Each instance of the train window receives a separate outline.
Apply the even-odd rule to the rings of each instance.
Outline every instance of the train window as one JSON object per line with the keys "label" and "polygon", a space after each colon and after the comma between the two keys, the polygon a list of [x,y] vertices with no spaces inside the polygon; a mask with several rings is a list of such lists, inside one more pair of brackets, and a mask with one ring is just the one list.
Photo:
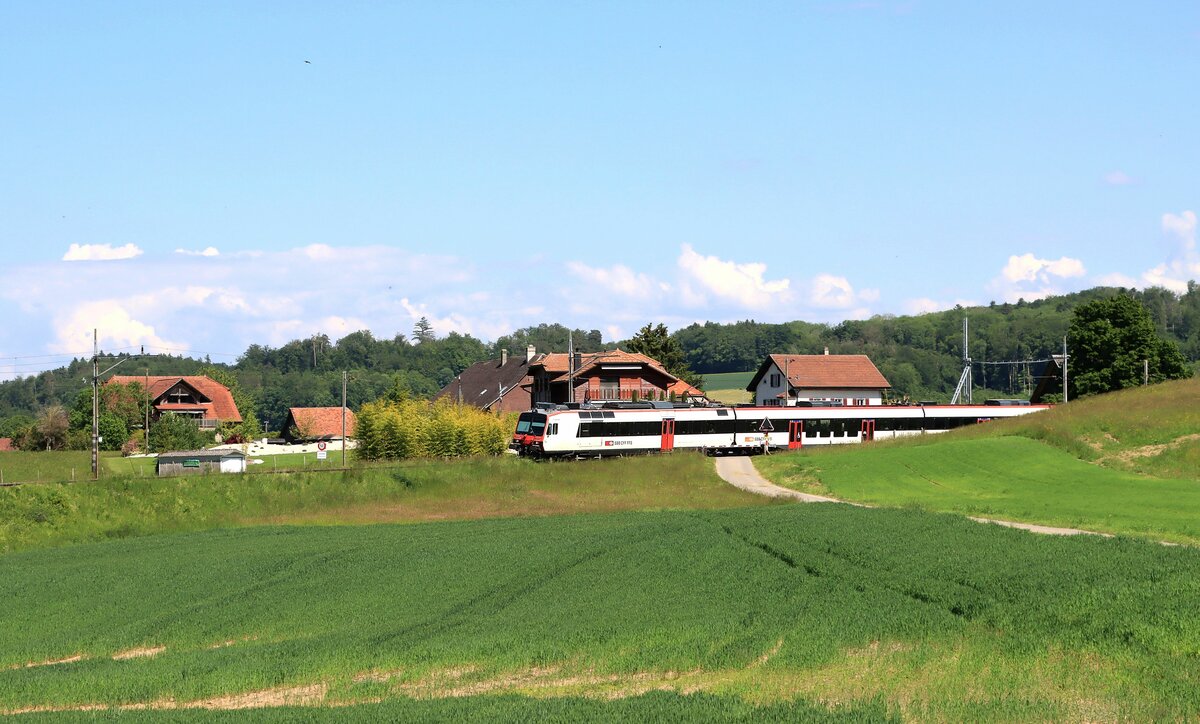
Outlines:
{"label": "train window", "polygon": [[721,417],[725,417],[728,416],[729,412],[728,410],[722,409],[721,410],[717,410],[717,415]]}
{"label": "train window", "polygon": [[529,434],[531,422],[532,417],[532,413],[522,413],[519,417],[516,430],[516,434]]}
{"label": "train window", "polygon": [[606,419],[615,419],[615,413],[611,411],[604,411],[600,414]]}
{"label": "train window", "polygon": [[548,430],[547,435],[556,435],[558,431],[558,423],[551,423]]}

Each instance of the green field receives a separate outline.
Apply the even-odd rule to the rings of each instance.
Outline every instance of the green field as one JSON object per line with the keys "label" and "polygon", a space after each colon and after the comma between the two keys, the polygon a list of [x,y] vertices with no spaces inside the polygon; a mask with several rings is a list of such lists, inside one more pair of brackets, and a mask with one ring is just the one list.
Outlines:
{"label": "green field", "polygon": [[[720,719],[722,712],[771,712],[783,720],[837,706],[874,718],[1055,720],[1186,719],[1200,715],[1200,552],[1122,539],[1044,537],[915,511],[866,510],[834,505],[781,505],[725,511],[677,511],[353,527],[261,527],[150,537],[0,556],[0,710],[125,705],[229,704],[250,700],[332,705],[384,701],[383,709],[356,709],[355,716],[425,710],[481,718],[559,711],[564,718],[657,718],[672,710],[687,718]],[[417,704],[409,699],[443,701],[467,696],[456,704]],[[524,703],[510,693],[553,702]]]}
{"label": "green field", "polygon": [[64,481],[90,479],[91,471],[91,459],[89,451],[0,451],[0,482],[7,484],[18,482],[35,482]]}
{"label": "green field", "polygon": [[716,476],[710,461],[697,453],[664,457],[601,460],[581,463],[537,463],[512,457],[441,461],[416,461],[328,472],[105,479],[98,483],[52,484],[0,488],[0,552],[161,533],[262,524],[312,524],[393,522],[673,508],[711,508],[774,504],[767,500],[728,486]]}
{"label": "green field", "polygon": [[716,400],[728,404],[752,402],[752,394],[746,391],[746,387],[753,377],[756,371],[708,374],[704,375],[705,390],[710,399]]}
{"label": "green field", "polygon": [[758,467],[771,481],[799,489],[877,505],[904,506],[1143,536],[1179,542],[1200,543],[1200,391],[1200,380],[1193,379],[1091,398],[1016,419],[965,428],[946,434],[854,446],[817,448],[755,460]]}

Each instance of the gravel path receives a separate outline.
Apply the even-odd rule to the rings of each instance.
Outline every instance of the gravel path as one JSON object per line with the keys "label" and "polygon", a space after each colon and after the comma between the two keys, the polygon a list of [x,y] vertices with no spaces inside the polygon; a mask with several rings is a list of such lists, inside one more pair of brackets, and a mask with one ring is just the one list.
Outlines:
{"label": "gravel path", "polygon": [[[773,483],[762,477],[752,463],[752,458],[745,456],[716,458],[716,470],[718,475],[727,482],[745,491],[770,497],[789,498],[810,503],[843,503],[860,507],[875,507],[857,503],[852,503],[829,497],[803,493]],[[1019,529],[1041,534],[1056,535],[1096,535],[1106,537],[1113,537],[1109,534],[1077,529],[1056,527],[968,516],[969,520]]]}

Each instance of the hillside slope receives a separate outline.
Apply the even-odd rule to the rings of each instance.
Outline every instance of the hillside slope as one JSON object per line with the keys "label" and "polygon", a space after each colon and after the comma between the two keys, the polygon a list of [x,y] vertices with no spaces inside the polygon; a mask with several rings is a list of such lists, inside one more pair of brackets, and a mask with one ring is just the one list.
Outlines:
{"label": "hillside slope", "polygon": [[867,445],[809,449],[755,461],[761,472],[775,483],[847,500],[882,505],[917,506],[925,509],[1152,537],[1179,542],[1200,543],[1200,379],[1191,379],[1089,398],[1021,418],[978,425],[949,433]]}

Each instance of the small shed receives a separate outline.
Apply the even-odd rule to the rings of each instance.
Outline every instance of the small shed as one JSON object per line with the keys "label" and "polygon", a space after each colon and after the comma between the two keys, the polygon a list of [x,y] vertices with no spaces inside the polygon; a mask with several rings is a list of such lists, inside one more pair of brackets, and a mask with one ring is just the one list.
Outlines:
{"label": "small shed", "polygon": [[158,476],[171,476],[195,474],[226,473],[241,473],[246,471],[246,455],[239,450],[220,450],[177,451],[160,454],[157,459],[156,470]]}

